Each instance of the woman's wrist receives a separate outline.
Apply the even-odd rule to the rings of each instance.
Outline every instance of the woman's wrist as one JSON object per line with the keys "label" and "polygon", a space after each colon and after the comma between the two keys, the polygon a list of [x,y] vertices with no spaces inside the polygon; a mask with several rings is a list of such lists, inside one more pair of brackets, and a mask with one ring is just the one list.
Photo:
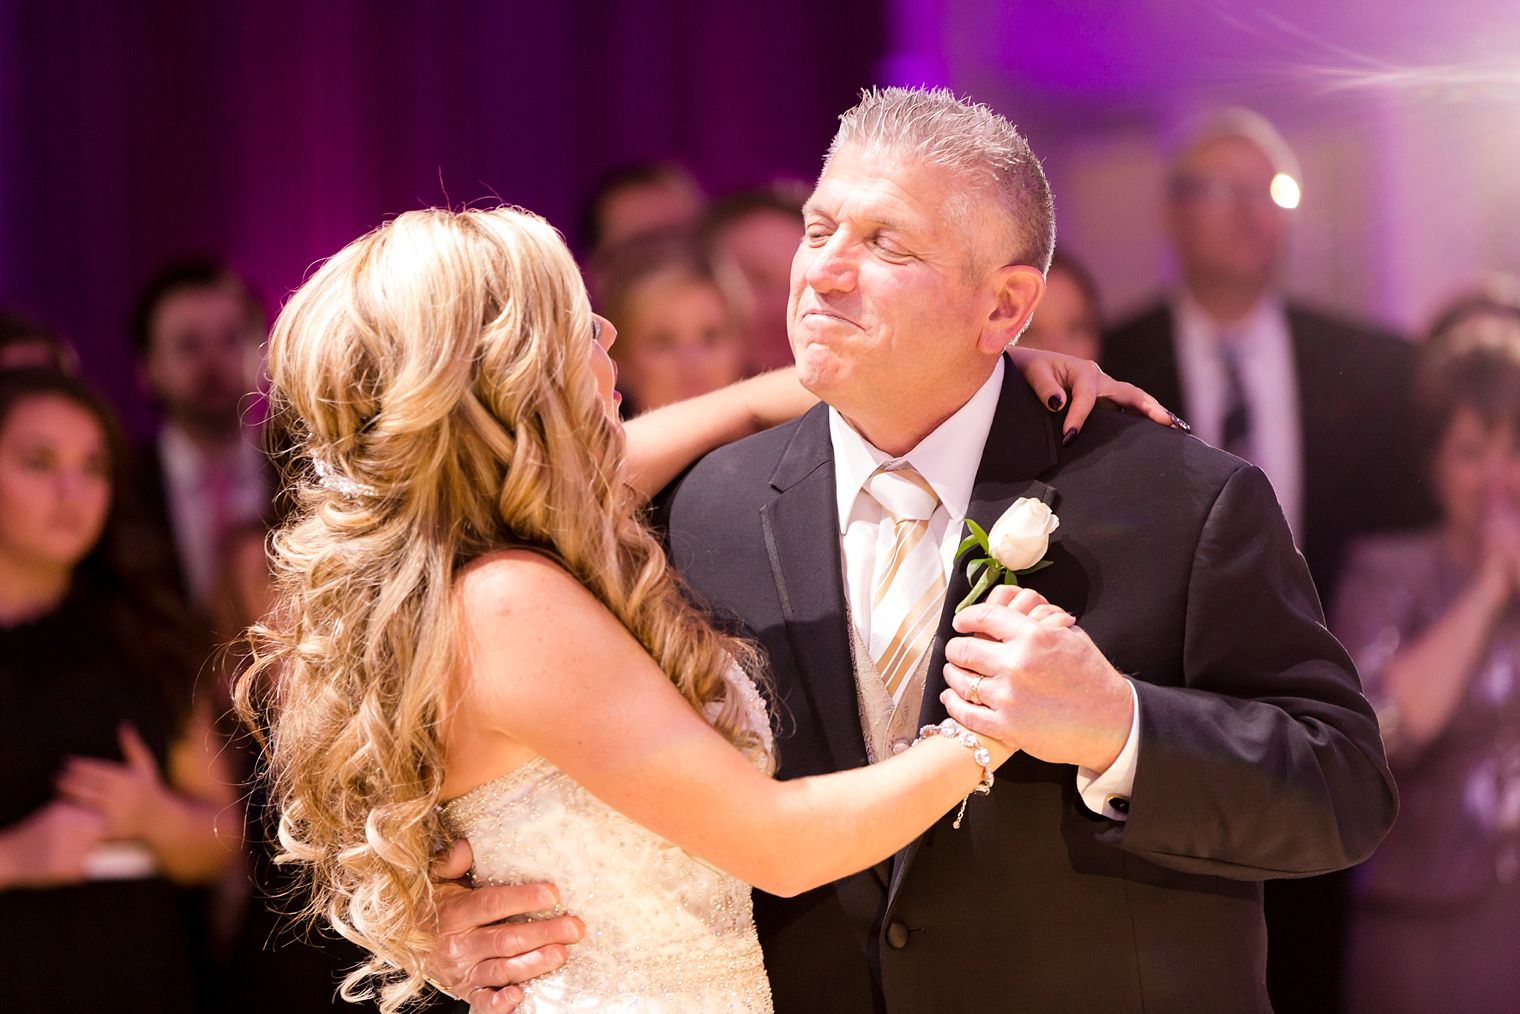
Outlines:
{"label": "woman's wrist", "polygon": [[970,797],[974,794],[983,795],[990,794],[995,780],[993,771],[994,765],[992,753],[976,734],[962,727],[951,717],[936,725],[926,725],[921,728],[914,744],[940,739],[946,740],[970,751],[969,757],[980,769],[980,780],[962,800],[952,827],[957,829],[961,826]]}

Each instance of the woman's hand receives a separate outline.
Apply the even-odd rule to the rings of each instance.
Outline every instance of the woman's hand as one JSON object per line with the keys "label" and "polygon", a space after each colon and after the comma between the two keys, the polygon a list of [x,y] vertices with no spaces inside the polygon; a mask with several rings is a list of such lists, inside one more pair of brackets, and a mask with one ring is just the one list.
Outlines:
{"label": "woman's hand", "polygon": [[1483,546],[1484,568],[1493,574],[1495,587],[1501,604],[1520,594],[1520,510],[1505,497],[1495,495],[1490,499],[1483,530]]}
{"label": "woman's hand", "polygon": [[62,796],[72,802],[96,812],[104,818],[107,838],[120,840],[146,838],[164,804],[168,791],[163,782],[157,763],[150,750],[132,726],[124,724],[119,728],[119,742],[125,762],[121,763],[88,757],[74,757],[69,759],[57,780],[57,787]]}
{"label": "woman's hand", "polygon": [[94,811],[63,800],[54,800],[0,834],[0,887],[45,887],[77,883],[83,880],[85,860],[106,835],[105,819]]}
{"label": "woman's hand", "polygon": [[1069,397],[1063,441],[1069,443],[1081,429],[1098,399],[1105,399],[1121,407],[1134,410],[1159,424],[1189,432],[1190,427],[1145,391],[1133,385],[1109,378],[1095,362],[1041,350],[1015,347],[1008,350],[1008,355],[1044,404],[1053,412],[1066,408]]}

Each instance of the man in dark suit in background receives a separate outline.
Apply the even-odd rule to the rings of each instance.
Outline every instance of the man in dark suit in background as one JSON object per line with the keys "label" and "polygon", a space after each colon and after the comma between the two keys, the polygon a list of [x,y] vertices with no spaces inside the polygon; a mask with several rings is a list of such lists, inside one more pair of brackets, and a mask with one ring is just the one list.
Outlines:
{"label": "man in dark suit in background", "polygon": [[1142,386],[1189,421],[1196,435],[1257,465],[1270,477],[1326,607],[1330,605],[1347,542],[1363,533],[1432,521],[1433,511],[1406,406],[1414,365],[1414,347],[1396,336],[1311,310],[1286,298],[1280,289],[1300,173],[1293,153],[1268,121],[1246,110],[1231,108],[1203,121],[1178,150],[1170,168],[1165,217],[1180,268],[1180,286],[1173,296],[1112,329],[1104,338],[1101,363],[1112,376]]}
{"label": "man in dark suit in background", "polygon": [[[847,112],[804,216],[805,236],[794,263],[788,325],[801,379],[826,401],[799,420],[710,454],[670,491],[663,510],[671,559],[695,593],[767,652],[782,778],[862,766],[908,748],[917,726],[954,714],[975,729],[990,721],[978,700],[1003,702],[1010,724],[989,731],[1024,750],[1001,769],[990,797],[971,800],[961,828],[948,816],[891,861],[789,900],[756,893],[755,913],[778,1011],[1267,1011],[1261,879],[1341,868],[1367,855],[1390,826],[1397,804],[1373,717],[1342,649],[1325,630],[1308,576],[1262,472],[1201,442],[1111,411],[1096,412],[1075,444],[1003,357],[1040,300],[1054,236],[1050,195],[1038,162],[1006,119],[941,91],[885,89]],[[1080,618],[1081,628],[1050,628],[1007,606],[977,606],[954,620],[968,577],[951,562],[966,517],[989,527],[1024,497],[1060,513],[1047,567],[1025,582]],[[489,960],[445,977],[492,1010]],[[893,475],[920,494],[915,509],[877,483]],[[932,558],[917,584],[904,578],[924,545]],[[912,549],[899,533],[916,508]],[[490,943],[450,949],[486,957]]]}
{"label": "man in dark suit in background", "polygon": [[260,526],[267,519],[275,486],[274,474],[260,443],[258,407],[249,394],[256,389],[265,325],[263,308],[243,280],[225,264],[210,258],[190,257],[166,264],[145,285],[133,313],[132,338],[142,379],[162,418],[156,434],[141,450],[142,498],[177,560],[182,591],[191,605],[207,611],[219,585],[228,538],[243,528]]}
{"label": "man in dark suit in background", "polygon": [[[1191,422],[1194,434],[1261,467],[1271,480],[1327,610],[1331,607],[1347,546],[1361,534],[1422,523],[1434,517],[1408,407],[1415,349],[1400,338],[1312,310],[1287,299],[1280,289],[1300,172],[1291,150],[1269,122],[1248,110],[1230,109],[1201,122],[1173,158],[1168,180],[1166,223],[1177,254],[1181,285],[1174,296],[1113,329],[1104,339],[1102,362],[1109,374],[1144,387]],[[1343,946],[1346,875],[1268,885],[1266,903],[1270,940],[1269,979],[1275,1004],[1283,1011],[1337,1011]]]}

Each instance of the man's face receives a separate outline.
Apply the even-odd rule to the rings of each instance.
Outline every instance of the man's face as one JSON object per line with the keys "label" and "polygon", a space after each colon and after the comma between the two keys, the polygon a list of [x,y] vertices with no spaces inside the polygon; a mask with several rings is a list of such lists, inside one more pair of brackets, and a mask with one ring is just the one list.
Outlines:
{"label": "man's face", "polygon": [[223,431],[237,428],[240,402],[254,387],[261,335],[251,318],[241,291],[229,284],[185,289],[173,292],[160,302],[148,324],[150,334],[143,368],[150,388],[170,416],[188,427]]}
{"label": "man's face", "polygon": [[787,318],[790,341],[803,385],[848,416],[879,411],[920,390],[938,392],[948,378],[986,370],[985,357],[978,355],[975,343],[996,299],[975,270],[989,241],[986,226],[957,220],[948,204],[959,182],[946,171],[883,154],[846,147],[836,153],[804,210],[804,237],[793,260]]}
{"label": "man's face", "polygon": [[1204,144],[1187,153],[1179,164],[1169,205],[1169,226],[1186,275],[1212,284],[1265,285],[1273,280],[1286,250],[1287,214],[1273,202],[1269,191],[1276,170],[1264,152],[1246,138],[1224,137]]}

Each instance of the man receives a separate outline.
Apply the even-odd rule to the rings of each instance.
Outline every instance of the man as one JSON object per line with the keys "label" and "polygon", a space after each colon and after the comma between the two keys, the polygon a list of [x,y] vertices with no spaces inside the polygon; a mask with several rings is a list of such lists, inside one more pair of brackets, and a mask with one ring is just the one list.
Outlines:
{"label": "man", "polygon": [[[1286,299],[1281,292],[1291,214],[1281,188],[1301,175],[1290,149],[1269,123],[1252,112],[1233,108],[1204,121],[1179,148],[1170,172],[1165,218],[1182,275],[1176,295],[1106,334],[1101,361],[1112,374],[1146,388],[1189,420],[1196,435],[1260,466],[1272,481],[1326,608],[1331,606],[1348,544],[1361,534],[1434,519],[1406,403],[1414,366],[1414,348],[1406,342],[1311,310]],[[1336,1010],[1344,928],[1344,877],[1269,885],[1266,898],[1271,942],[1270,982],[1276,1007],[1307,1013]]]}
{"label": "man", "polygon": [[[1367,855],[1390,825],[1397,805],[1374,720],[1343,652],[1323,628],[1309,578],[1261,471],[1194,440],[1109,411],[1095,414],[1076,443],[1002,359],[1040,300],[1054,236],[1049,191],[1037,161],[1007,120],[941,90],[873,91],[845,115],[806,213],[788,310],[799,375],[826,403],[797,421],[710,454],[676,485],[663,507],[671,556],[696,594],[762,645],[770,661],[781,778],[855,767],[905,749],[917,727],[953,711],[974,727],[987,721],[976,700],[1015,701],[1009,726],[993,730],[1024,749],[1002,768],[989,798],[972,798],[960,828],[947,817],[892,861],[789,900],[756,893],[755,912],[778,1011],[1266,1011],[1261,879],[1340,868]],[[1047,566],[1024,583],[1080,618],[1081,629],[1044,630],[1011,608],[984,604],[954,617],[969,582],[951,560],[967,517],[988,529],[1020,498],[1038,499],[1060,515]],[[482,1011],[511,1006],[483,986],[560,959],[559,948],[528,948],[574,936],[577,926],[468,928],[531,900],[520,895],[450,897],[439,920],[449,980]],[[915,516],[879,479],[900,478],[928,499]],[[478,959],[508,952],[511,966]]]}
{"label": "man", "polygon": [[162,416],[161,428],[144,451],[143,502],[152,508],[174,550],[187,600],[208,609],[221,576],[222,561],[228,537],[241,528],[258,523],[268,512],[274,484],[255,426],[246,425],[247,401],[256,384],[264,324],[263,310],[244,282],[225,265],[197,257],[168,264],[150,280],[139,299],[133,318],[133,341],[141,375]]}
{"label": "man", "polygon": [[1329,606],[1347,543],[1359,534],[1434,519],[1405,405],[1413,369],[1413,348],[1405,341],[1309,309],[1284,297],[1281,290],[1291,214],[1292,196],[1300,172],[1291,151],[1269,122],[1246,110],[1232,108],[1204,121],[1179,149],[1169,175],[1165,219],[1182,274],[1176,295],[1107,333],[1101,360],[1110,374],[1144,387],[1190,421],[1197,436],[1259,465],[1271,479],[1325,604]]}

